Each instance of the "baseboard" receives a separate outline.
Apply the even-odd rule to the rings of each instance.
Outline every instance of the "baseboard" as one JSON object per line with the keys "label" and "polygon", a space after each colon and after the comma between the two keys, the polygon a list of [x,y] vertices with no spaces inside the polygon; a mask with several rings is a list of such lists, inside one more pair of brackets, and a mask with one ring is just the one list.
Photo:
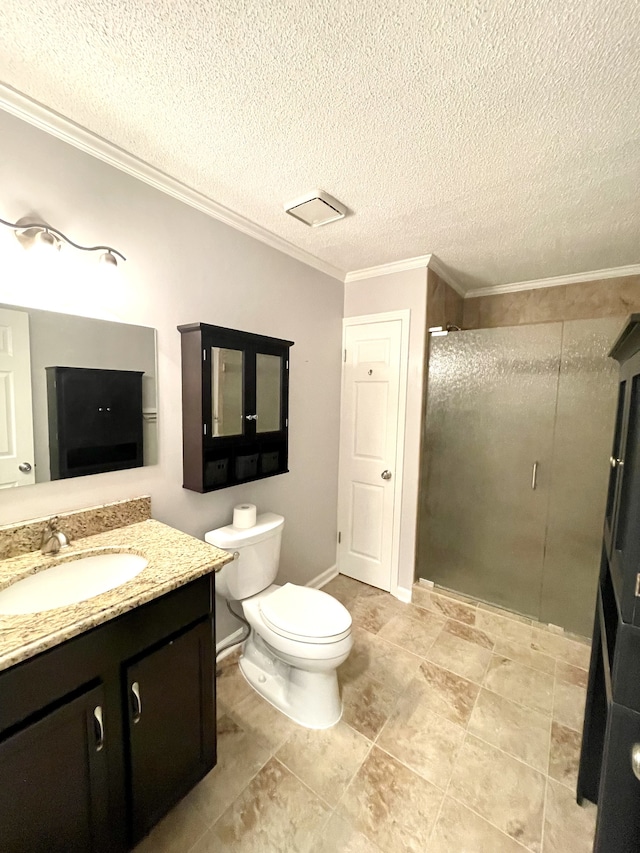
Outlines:
{"label": "baseboard", "polygon": [[337,565],[334,565],[322,572],[314,578],[305,584],[308,587],[317,588],[321,588],[338,575]]}
{"label": "baseboard", "polygon": [[[245,632],[244,627],[241,627],[220,641],[216,643],[216,659],[219,661],[223,659],[234,651],[234,646],[238,644]],[[228,644],[230,644],[228,648],[223,651],[218,658],[217,656],[220,649],[224,648]]]}
{"label": "baseboard", "polygon": [[412,597],[412,593],[411,589],[406,588],[398,586],[390,593],[399,600],[404,603],[411,603]]}

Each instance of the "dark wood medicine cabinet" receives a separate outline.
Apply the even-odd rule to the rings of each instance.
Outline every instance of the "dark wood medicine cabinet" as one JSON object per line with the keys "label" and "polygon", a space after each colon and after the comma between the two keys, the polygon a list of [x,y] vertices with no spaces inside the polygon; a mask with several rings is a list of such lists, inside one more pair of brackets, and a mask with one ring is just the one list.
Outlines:
{"label": "dark wood medicine cabinet", "polygon": [[182,358],[183,472],[183,487],[202,493],[288,472],[288,415],[289,351],[294,342],[202,323],[180,325]]}

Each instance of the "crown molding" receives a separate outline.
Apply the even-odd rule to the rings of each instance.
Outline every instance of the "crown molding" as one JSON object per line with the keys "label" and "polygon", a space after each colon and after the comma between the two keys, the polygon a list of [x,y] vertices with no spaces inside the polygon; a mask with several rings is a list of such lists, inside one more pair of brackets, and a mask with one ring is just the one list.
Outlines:
{"label": "crown molding", "polygon": [[386,275],[413,269],[429,267],[433,254],[425,255],[362,269],[348,272],[344,277],[345,283]]}
{"label": "crown molding", "polygon": [[302,249],[229,209],[121,148],[5,84],[0,83],[0,108],[30,124],[207,215],[283,253],[340,281],[344,281],[344,271]]}
{"label": "crown molding", "polygon": [[494,286],[468,291],[465,295],[466,299],[510,293],[534,289],[546,288],[634,275],[640,275],[640,264],[630,265],[547,278]]}
{"label": "crown molding", "polygon": [[464,298],[466,294],[466,291],[460,283],[456,281],[449,271],[444,266],[440,260],[435,254],[431,254],[428,266],[440,278],[447,284],[460,296]]}

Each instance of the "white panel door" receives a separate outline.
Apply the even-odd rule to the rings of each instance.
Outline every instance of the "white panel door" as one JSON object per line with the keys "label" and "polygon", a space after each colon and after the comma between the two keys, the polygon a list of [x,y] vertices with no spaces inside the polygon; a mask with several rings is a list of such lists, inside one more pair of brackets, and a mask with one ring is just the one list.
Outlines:
{"label": "white panel door", "polygon": [[394,519],[394,504],[399,414],[402,323],[400,319],[346,326],[345,338],[346,354],[343,377],[338,516],[339,535],[338,568],[341,573],[387,591],[391,589]]}
{"label": "white panel door", "polygon": [[29,320],[27,312],[0,308],[0,489],[35,483],[29,334]]}

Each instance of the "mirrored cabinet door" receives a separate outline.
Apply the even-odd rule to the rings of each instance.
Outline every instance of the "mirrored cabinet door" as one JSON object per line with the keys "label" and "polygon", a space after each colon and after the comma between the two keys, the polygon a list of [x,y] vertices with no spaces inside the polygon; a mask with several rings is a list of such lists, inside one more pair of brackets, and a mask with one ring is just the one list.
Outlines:
{"label": "mirrored cabinet door", "polygon": [[183,449],[184,487],[201,493],[288,472],[288,386],[290,341],[199,323],[178,327],[182,338],[183,413]]}

